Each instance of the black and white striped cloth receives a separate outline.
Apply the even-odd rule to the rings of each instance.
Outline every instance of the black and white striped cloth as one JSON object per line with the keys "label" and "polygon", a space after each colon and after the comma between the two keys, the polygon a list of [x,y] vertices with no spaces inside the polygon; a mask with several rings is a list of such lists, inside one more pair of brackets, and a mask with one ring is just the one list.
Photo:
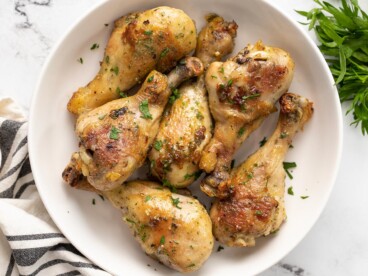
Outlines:
{"label": "black and white striped cloth", "polygon": [[110,275],[84,257],[64,236],[58,229],[50,218],[41,201],[34,182],[28,157],[27,136],[27,123],[18,113],[11,99],[0,100],[0,221],[0,275],[10,276],[17,275],[88,275],[105,276]]}

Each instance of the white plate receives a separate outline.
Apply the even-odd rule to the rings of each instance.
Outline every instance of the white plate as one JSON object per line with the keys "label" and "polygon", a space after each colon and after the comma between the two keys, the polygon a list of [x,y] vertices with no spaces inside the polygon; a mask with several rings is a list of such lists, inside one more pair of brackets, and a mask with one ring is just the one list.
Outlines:
{"label": "white plate", "polygon": [[[172,274],[175,272],[158,264],[145,255],[129,232],[127,226],[121,222],[119,212],[94,194],[70,189],[62,181],[61,174],[72,153],[77,147],[77,140],[73,131],[74,119],[67,111],[66,105],[73,92],[93,78],[99,67],[99,62],[103,56],[103,51],[111,29],[113,20],[129,12],[151,8],[161,5],[167,5],[183,9],[196,21],[198,30],[204,23],[203,17],[210,12],[217,12],[228,20],[234,19],[239,24],[236,51],[261,38],[265,44],[280,47],[290,52],[296,63],[295,77],[290,90],[310,98],[314,102],[315,110],[313,118],[307,125],[304,132],[297,135],[293,143],[294,147],[287,155],[287,161],[295,161],[299,167],[293,171],[294,180],[287,180],[287,187],[293,185],[295,196],[285,195],[288,219],[277,234],[259,240],[254,248],[227,248],[220,252],[216,252],[217,244],[211,257],[199,271],[197,275],[222,275],[242,272],[241,275],[251,275],[261,272],[281,259],[299,243],[315,223],[326,203],[334,183],[341,153],[342,141],[341,113],[337,92],[328,68],[314,43],[301,29],[296,22],[291,21],[287,16],[266,2],[259,0],[214,0],[188,1],[172,0],[162,1],[146,0],[128,1],[113,0],[104,2],[87,13],[63,38],[53,51],[43,69],[33,100],[30,118],[29,148],[32,167],[37,186],[43,201],[52,218],[63,233],[84,255],[109,272],[119,275],[126,273],[137,275],[155,274],[160,275]],[[258,147],[258,142],[272,132],[277,118],[276,113],[245,143],[237,155],[239,162]],[[99,43],[100,49],[93,51],[89,50],[93,43]],[[81,56],[85,64],[76,62]],[[308,195],[308,199],[300,199],[301,195]],[[92,205],[92,198],[97,202]],[[104,23],[110,23],[107,28]]]}

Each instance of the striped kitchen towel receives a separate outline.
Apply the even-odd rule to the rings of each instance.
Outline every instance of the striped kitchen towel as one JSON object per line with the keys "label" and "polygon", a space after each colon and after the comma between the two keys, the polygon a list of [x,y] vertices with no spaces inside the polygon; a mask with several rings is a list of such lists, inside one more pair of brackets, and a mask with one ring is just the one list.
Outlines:
{"label": "striped kitchen towel", "polygon": [[94,275],[110,275],[84,257],[64,236],[55,225],[49,216],[39,196],[34,182],[28,157],[27,136],[27,123],[12,100],[3,98],[0,102],[0,275]]}

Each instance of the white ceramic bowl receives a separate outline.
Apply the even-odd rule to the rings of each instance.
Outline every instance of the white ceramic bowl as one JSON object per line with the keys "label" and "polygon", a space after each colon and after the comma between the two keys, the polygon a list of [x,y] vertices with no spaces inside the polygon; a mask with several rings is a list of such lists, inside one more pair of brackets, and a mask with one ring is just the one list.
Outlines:
{"label": "white ceramic bowl", "polygon": [[[299,167],[293,171],[294,180],[287,180],[287,187],[293,185],[295,196],[285,195],[288,219],[277,234],[259,239],[255,248],[226,248],[220,252],[216,252],[217,246],[209,260],[195,275],[231,275],[235,273],[243,275],[251,275],[261,272],[281,259],[299,243],[315,223],[326,203],[334,183],[341,153],[342,140],[341,113],[337,92],[327,66],[317,47],[298,25],[269,3],[261,0],[203,0],[131,1],[109,0],[95,7],[79,20],[67,33],[55,47],[44,66],[34,97],[30,114],[29,145],[31,163],[38,190],[47,209],[54,221],[67,238],[86,256],[102,268],[116,275],[126,274],[128,270],[130,275],[171,275],[176,273],[160,265],[145,255],[120,218],[120,213],[94,194],[70,189],[62,182],[61,174],[72,153],[77,147],[77,139],[73,130],[75,118],[67,112],[66,105],[74,90],[90,81],[98,70],[103,51],[111,29],[113,20],[129,12],[147,9],[162,5],[177,7],[186,11],[196,22],[199,30],[204,23],[204,16],[210,12],[218,13],[228,20],[235,20],[239,26],[235,52],[239,50],[248,43],[253,43],[260,39],[266,44],[280,47],[290,52],[296,64],[296,72],[290,91],[306,96],[314,102],[315,114],[302,133],[298,134],[294,142],[294,148],[288,153],[287,161],[295,161]],[[237,163],[258,148],[258,142],[273,131],[277,117],[277,113],[266,121],[264,125],[247,140],[237,155]],[[90,52],[92,43],[99,43],[100,49]],[[84,61],[83,65],[76,61],[81,57]],[[308,195],[308,199],[300,199],[301,195]],[[107,28],[104,23],[110,23]],[[94,198],[97,204],[92,204]]]}

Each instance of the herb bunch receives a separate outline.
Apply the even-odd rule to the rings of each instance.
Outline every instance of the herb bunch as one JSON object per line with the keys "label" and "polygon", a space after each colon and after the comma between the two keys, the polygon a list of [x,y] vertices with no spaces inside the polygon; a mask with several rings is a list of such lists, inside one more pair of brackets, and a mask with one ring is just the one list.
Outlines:
{"label": "herb bunch", "polygon": [[309,26],[309,30],[314,29],[317,37],[321,44],[319,48],[324,55],[334,78],[338,89],[341,103],[349,101],[351,104],[346,114],[353,112],[354,120],[351,124],[356,126],[360,125],[363,136],[368,133],[368,15],[360,7],[357,0],[341,0],[342,6],[338,8],[329,3],[318,0],[313,0],[320,6],[308,12],[304,11],[296,11],[301,15],[307,18]]}

